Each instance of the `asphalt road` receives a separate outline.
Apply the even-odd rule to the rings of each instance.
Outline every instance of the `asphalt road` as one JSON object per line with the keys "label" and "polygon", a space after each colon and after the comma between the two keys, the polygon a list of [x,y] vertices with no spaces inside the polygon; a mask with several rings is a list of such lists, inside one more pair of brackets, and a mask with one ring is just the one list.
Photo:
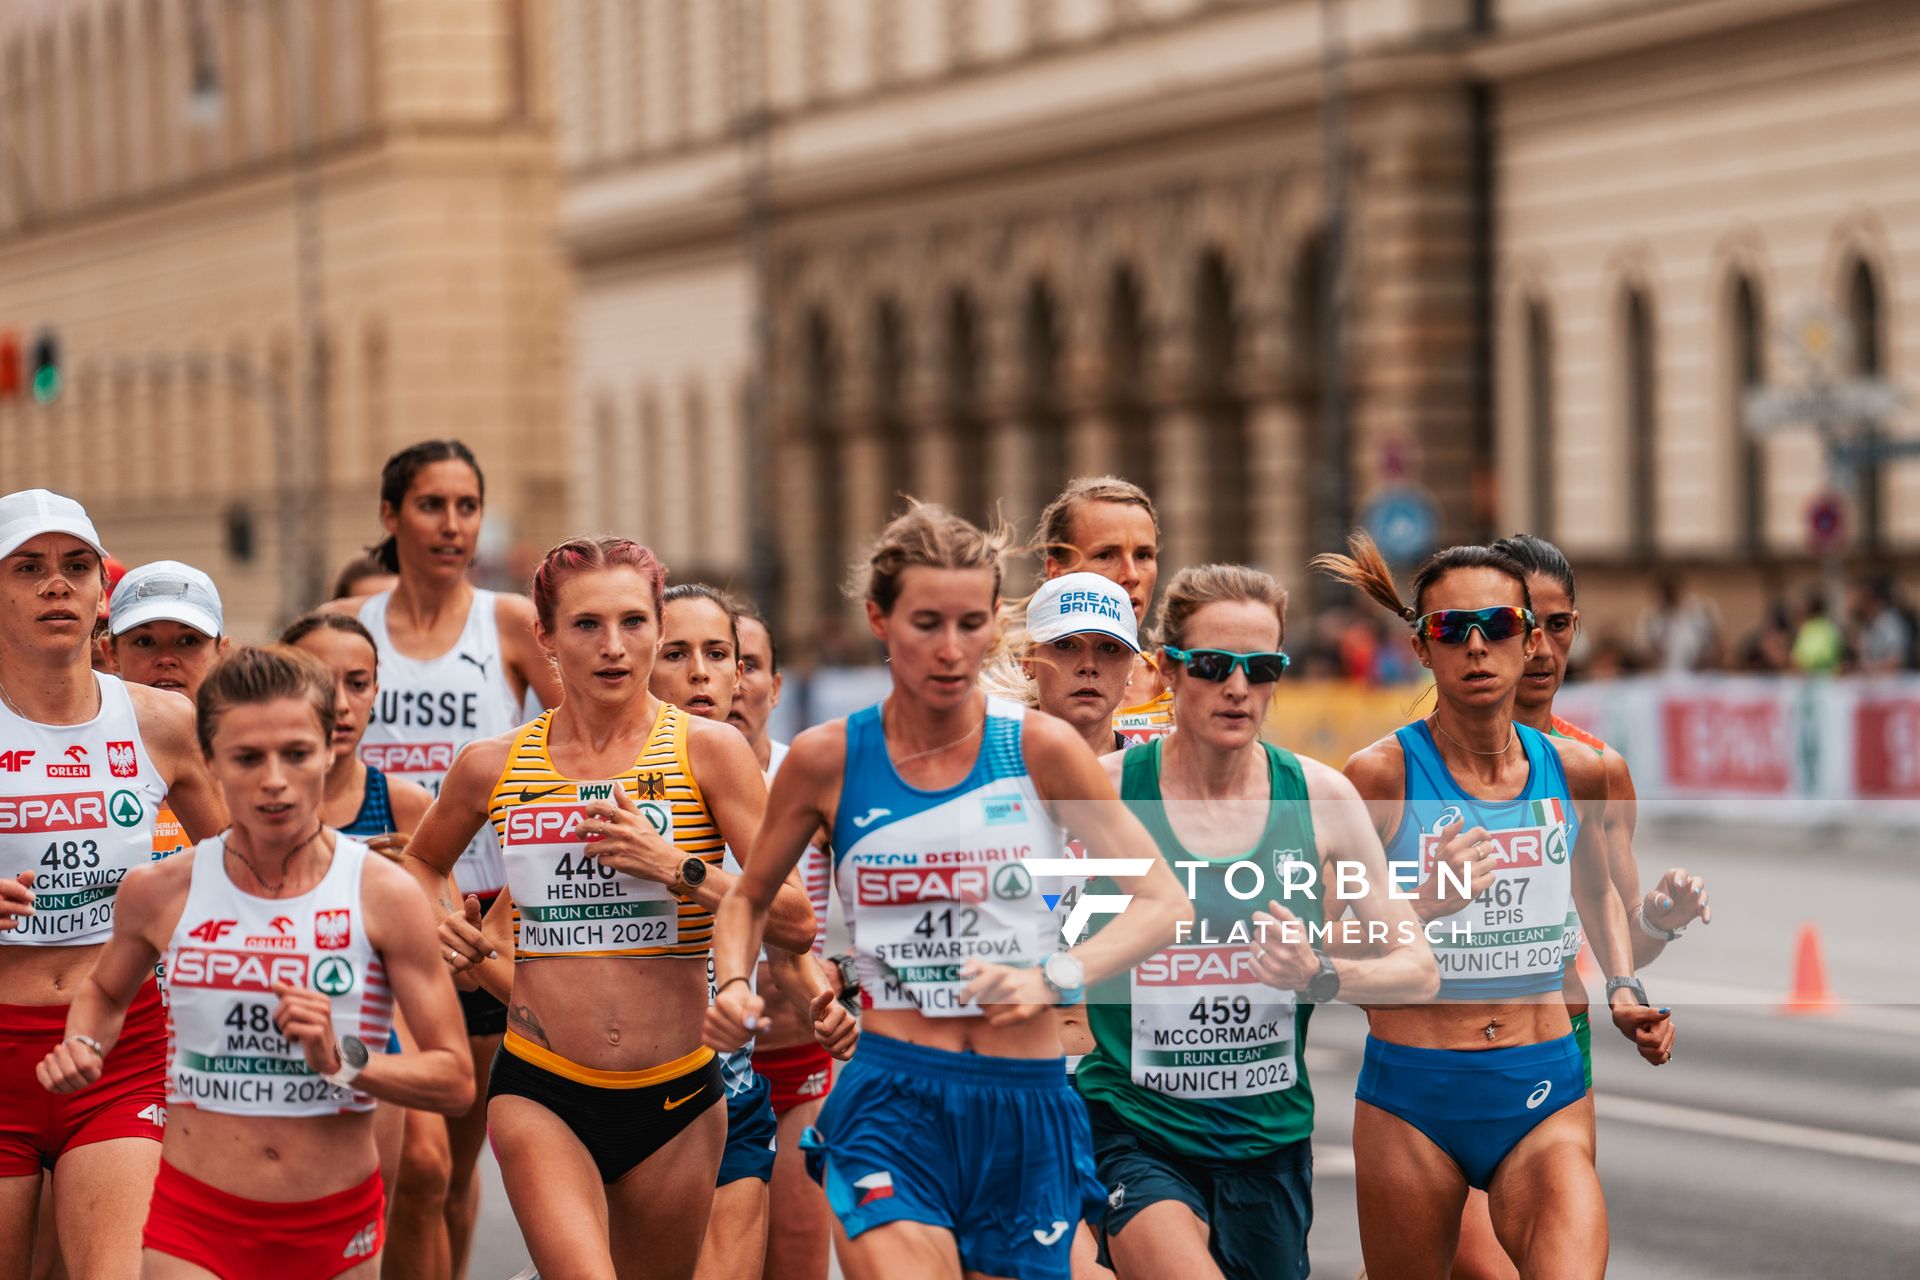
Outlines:
{"label": "asphalt road", "polygon": [[[1674,1005],[1679,1032],[1673,1064],[1651,1069],[1607,1026],[1596,1027],[1600,1167],[1612,1228],[1608,1276],[1652,1280],[1747,1280],[1824,1277],[1870,1280],[1920,1276],[1920,871],[1911,842],[1744,831],[1717,825],[1644,831],[1639,854],[1646,879],[1677,863],[1708,877],[1716,923],[1693,929],[1644,975],[1654,999]],[[1316,1014],[1309,1050],[1317,1107],[1313,1276],[1345,1280],[1360,1269],[1350,1144],[1352,1092],[1365,1026],[1359,1011],[1339,1006]],[[497,1180],[490,1175],[472,1280],[504,1280],[527,1262]],[[1831,988],[1844,1005],[1825,1014],[1785,1015],[1799,929],[1816,926]]]}

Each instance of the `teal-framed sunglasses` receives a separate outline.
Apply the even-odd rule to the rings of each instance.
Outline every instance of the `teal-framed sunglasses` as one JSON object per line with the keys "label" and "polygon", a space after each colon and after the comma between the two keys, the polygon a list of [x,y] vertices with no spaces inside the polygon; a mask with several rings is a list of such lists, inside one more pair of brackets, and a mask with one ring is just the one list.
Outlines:
{"label": "teal-framed sunglasses", "polygon": [[1254,652],[1242,653],[1213,649],[1184,650],[1165,646],[1164,651],[1169,658],[1182,664],[1190,675],[1207,682],[1223,683],[1230,679],[1236,669],[1245,669],[1249,683],[1256,684],[1272,683],[1280,679],[1290,666],[1290,657],[1283,652]]}
{"label": "teal-framed sunglasses", "polygon": [[1487,643],[1496,643],[1527,634],[1537,626],[1534,614],[1528,609],[1518,606],[1496,606],[1473,610],[1451,609],[1436,610],[1420,616],[1414,622],[1414,633],[1418,638],[1447,645],[1464,645],[1473,629],[1479,629]]}

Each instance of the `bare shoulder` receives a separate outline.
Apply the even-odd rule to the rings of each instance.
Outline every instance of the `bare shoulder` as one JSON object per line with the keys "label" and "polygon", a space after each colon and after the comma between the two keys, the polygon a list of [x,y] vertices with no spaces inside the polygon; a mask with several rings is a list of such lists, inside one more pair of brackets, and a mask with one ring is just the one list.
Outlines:
{"label": "bare shoulder", "polygon": [[698,768],[729,768],[738,766],[743,762],[757,774],[759,769],[750,744],[737,727],[724,721],[716,721],[689,714],[687,736],[690,761]]}
{"label": "bare shoulder", "polygon": [[789,745],[789,751],[781,767],[780,775],[783,779],[791,772],[796,772],[811,784],[837,780],[846,766],[847,722],[843,717],[806,729],[794,737]]}
{"label": "bare shoulder", "polygon": [[412,833],[432,803],[432,794],[423,786],[410,780],[395,778],[389,775],[387,779],[390,806],[396,829],[403,833]]}
{"label": "bare shoulder", "polygon": [[1636,795],[1630,769],[1623,755],[1609,745],[1601,756],[1605,774],[1608,798],[1613,799],[1631,799]]}
{"label": "bare shoulder", "polygon": [[1122,784],[1124,771],[1124,763],[1128,748],[1123,748],[1100,755],[1099,761],[1110,782],[1117,792]]}
{"label": "bare shoulder", "polygon": [[1076,731],[1062,719],[1036,708],[1028,708],[1021,729],[1023,746],[1030,751],[1036,747],[1043,753],[1071,752],[1075,746],[1087,750],[1084,742]]}
{"label": "bare shoulder", "polygon": [[1543,735],[1558,753],[1570,789],[1575,797],[1581,799],[1602,799],[1606,797],[1608,771],[1603,757],[1585,744],[1570,738]]}
{"label": "bare shoulder", "polygon": [[428,901],[424,890],[414,878],[396,862],[370,850],[364,861],[362,876],[362,891],[383,906],[394,903],[409,904],[417,899],[424,905]]}
{"label": "bare shoulder", "polygon": [[442,794],[452,791],[482,794],[489,792],[505,772],[518,729],[503,734],[470,742],[456,755],[442,785]]}
{"label": "bare shoulder", "polygon": [[533,602],[527,596],[514,592],[499,592],[495,594],[494,611],[496,625],[503,635],[530,634],[537,616]]}
{"label": "bare shoulder", "polygon": [[183,694],[128,682],[124,684],[131,701],[142,740],[150,754],[170,755],[182,751],[198,751],[196,708]]}
{"label": "bare shoulder", "polygon": [[1355,784],[1346,774],[1319,760],[1296,753],[1294,758],[1298,761],[1310,799],[1317,801],[1354,801],[1360,798]]}
{"label": "bare shoulder", "polygon": [[190,887],[197,851],[188,849],[165,859],[131,869],[124,877],[115,896],[115,914],[137,928],[159,919],[164,912],[178,909],[183,903]]}
{"label": "bare shoulder", "polygon": [[1385,799],[1398,798],[1404,793],[1406,768],[1404,752],[1397,735],[1387,735],[1349,757],[1343,773],[1361,797],[1369,799]]}

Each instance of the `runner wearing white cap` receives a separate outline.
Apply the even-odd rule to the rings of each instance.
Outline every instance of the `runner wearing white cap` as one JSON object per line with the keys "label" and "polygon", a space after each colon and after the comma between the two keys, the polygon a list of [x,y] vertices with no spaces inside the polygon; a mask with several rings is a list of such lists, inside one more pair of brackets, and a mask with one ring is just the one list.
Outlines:
{"label": "runner wearing white cap", "polygon": [[[181,562],[167,560],[140,566],[125,573],[111,595],[108,653],[113,672],[129,683],[177,692],[193,702],[207,674],[229,647],[220,595],[209,575]],[[171,809],[162,805],[155,824],[152,857],[159,860],[192,846]]]}
{"label": "runner wearing white cap", "polygon": [[[76,1276],[131,1276],[139,1267],[140,1226],[158,1165],[165,1104],[166,1018],[152,980],[140,986],[97,1087],[76,1098],[54,1098],[38,1088],[34,1067],[67,1038],[68,1004],[113,929],[115,895],[126,872],[151,861],[154,818],[166,798],[193,836],[206,837],[227,826],[227,814],[199,755],[192,708],[181,697],[93,672],[90,650],[104,586],[102,542],[80,503],[41,488],[0,496],[0,991],[0,1088],[12,1101],[0,1114],[0,1259],[30,1258],[43,1169],[51,1168],[57,1193],[56,1219],[67,1267]],[[99,1065],[89,1045],[68,1043],[74,1058]]]}

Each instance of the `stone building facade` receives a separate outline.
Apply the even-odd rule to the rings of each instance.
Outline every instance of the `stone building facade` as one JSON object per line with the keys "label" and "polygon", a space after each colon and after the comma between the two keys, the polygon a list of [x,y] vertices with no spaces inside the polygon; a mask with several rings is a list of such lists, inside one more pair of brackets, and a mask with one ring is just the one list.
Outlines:
{"label": "stone building facade", "polygon": [[[1862,0],[1343,0],[732,0],[557,0],[555,49],[566,190],[562,230],[579,278],[572,372],[576,515],[653,539],[670,563],[744,581],[756,508],[771,514],[783,629],[798,639],[849,626],[836,590],[846,567],[905,492],[1027,523],[1067,474],[1112,470],[1148,485],[1162,505],[1168,563],[1249,558],[1301,588],[1304,563],[1383,486],[1413,481],[1433,493],[1450,540],[1538,524],[1581,560],[1584,597],[1613,612],[1638,607],[1650,566],[1681,563],[1744,612],[1770,587],[1809,572],[1797,529],[1818,475],[1805,432],[1749,449],[1735,431],[1735,384],[1774,367],[1747,356],[1800,307],[1829,302],[1862,321],[1857,364],[1896,380],[1920,358],[1913,303],[1920,286],[1914,8]],[[1338,301],[1343,365],[1323,360],[1328,84],[1339,86],[1346,230]],[[1883,466],[1861,502],[1877,555],[1908,565],[1920,536],[1919,463]],[[764,435],[750,434],[756,315],[766,322],[771,373]],[[1331,367],[1348,413],[1336,432],[1322,412]],[[1330,43],[1340,50],[1336,81],[1322,75]]]}
{"label": "stone building facade", "polygon": [[[231,630],[249,639],[311,601],[342,559],[377,539],[377,476],[386,455],[415,438],[455,434],[471,442],[489,471],[490,543],[544,541],[565,530],[562,391],[566,267],[551,238],[556,206],[545,3],[525,0],[20,0],[0,6],[0,332],[57,333],[67,385],[56,403],[0,402],[0,486],[63,489],[90,505],[110,548],[130,563],[171,556],[206,567],[226,593]],[[297,502],[300,570],[284,599],[279,508]]]}

